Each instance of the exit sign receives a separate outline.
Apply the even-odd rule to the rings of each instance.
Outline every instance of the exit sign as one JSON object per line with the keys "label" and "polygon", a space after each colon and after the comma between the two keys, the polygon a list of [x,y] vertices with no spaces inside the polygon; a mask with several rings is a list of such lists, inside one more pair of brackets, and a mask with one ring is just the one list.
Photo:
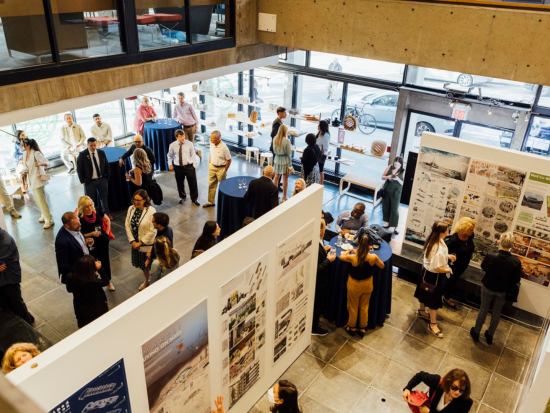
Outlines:
{"label": "exit sign", "polygon": [[452,109],[452,113],[451,117],[458,120],[466,120],[467,116],[467,114],[470,110],[471,109],[470,105],[468,105],[456,103],[454,107]]}

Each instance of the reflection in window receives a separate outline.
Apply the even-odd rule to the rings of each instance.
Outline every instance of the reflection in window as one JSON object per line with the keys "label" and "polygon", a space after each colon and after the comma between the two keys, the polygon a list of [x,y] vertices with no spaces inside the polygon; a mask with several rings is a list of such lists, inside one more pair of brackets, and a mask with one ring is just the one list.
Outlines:
{"label": "reflection in window", "polygon": [[193,43],[208,41],[231,36],[230,29],[229,0],[221,0],[215,4],[208,2],[202,2],[208,5],[194,5],[193,0],[191,3],[191,25],[192,39]]}
{"label": "reflection in window", "polygon": [[0,127],[0,172],[2,172],[6,169],[10,169],[15,168],[14,153],[15,148],[13,141],[13,137],[8,134],[14,134],[14,131],[11,125],[8,126]]}
{"label": "reflection in window", "polygon": [[80,3],[68,0],[50,0],[52,8],[56,34],[61,60],[64,61],[124,53],[120,37],[120,25],[117,12],[114,8],[105,10],[104,6],[91,2]]}
{"label": "reflection in window", "polygon": [[124,134],[124,129],[123,120],[121,114],[120,101],[116,101],[108,102],[103,104],[92,106],[81,109],[75,110],[76,121],[82,128],[87,137],[92,137],[91,129],[95,124],[93,117],[96,113],[100,115],[102,123],[110,125],[113,134],[113,138]]}
{"label": "reflection in window", "polygon": [[61,141],[61,127],[65,125],[64,116],[66,112],[48,116],[16,124],[16,129],[25,131],[28,138],[31,138],[36,140],[43,154],[48,158],[58,156],[63,148],[64,147]]}
{"label": "reflection in window", "polygon": [[444,135],[453,136],[455,125],[454,119],[433,116],[417,113],[411,111],[407,128],[407,133],[404,147],[401,152],[404,153],[404,161],[407,162],[408,156],[410,150],[417,151],[419,148],[422,133],[427,132],[433,132]]}
{"label": "reflection in window", "polygon": [[288,51],[279,55],[279,62],[284,63],[304,66],[305,64],[306,56],[306,52],[304,51],[299,50],[295,51]]}
{"label": "reflection in window", "polygon": [[546,107],[550,107],[550,87],[548,86],[542,86],[542,89],[538,104],[540,106]]}
{"label": "reflection in window", "polygon": [[550,152],[550,118],[547,118],[538,116],[534,116],[532,122],[526,142],[524,144],[523,151],[545,156],[549,156]]}
{"label": "reflection in window", "polygon": [[155,7],[157,2],[149,0],[136,0],[135,4],[136,10],[136,20],[138,28],[139,48],[143,50],[153,49],[188,43],[186,36],[185,15],[184,0],[176,0],[170,3],[172,7]]}
{"label": "reflection in window", "polygon": [[310,63],[311,67],[361,76],[398,82],[402,82],[405,64],[400,64],[380,61],[353,57],[316,52],[311,52]]}
{"label": "reflection in window", "polygon": [[[448,87],[460,90],[467,92],[469,87],[481,87],[483,97],[488,97],[503,100],[525,103],[533,103],[536,91],[536,86],[531,84],[469,74],[465,73],[434,69],[413,66],[409,66],[407,74],[407,83],[430,88],[443,89],[445,84],[449,84]],[[477,90],[471,92],[477,95]]]}
{"label": "reflection in window", "polygon": [[513,137],[513,131],[466,123],[465,121],[461,123],[459,138],[481,144],[506,148],[509,148]]}
{"label": "reflection in window", "polygon": [[49,40],[42,2],[38,2],[29,0],[18,0],[12,2],[0,3],[0,16],[2,16],[0,22],[0,55],[3,57],[0,60],[0,70],[12,69],[22,67],[31,66],[42,63],[48,63],[52,61],[51,54],[51,48]]}

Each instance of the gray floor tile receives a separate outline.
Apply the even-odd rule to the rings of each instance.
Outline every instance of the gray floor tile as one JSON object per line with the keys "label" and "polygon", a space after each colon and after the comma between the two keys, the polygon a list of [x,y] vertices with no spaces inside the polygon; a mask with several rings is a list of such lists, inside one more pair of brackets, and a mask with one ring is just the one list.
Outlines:
{"label": "gray floor tile", "polygon": [[418,371],[407,365],[402,364],[394,360],[390,359],[383,367],[379,373],[375,378],[372,384],[373,387],[390,396],[397,400],[401,397],[404,388],[410,380]]}
{"label": "gray floor tile", "polygon": [[281,377],[281,378],[292,382],[297,388],[302,393],[311,383],[320,372],[325,367],[326,363],[314,357],[306,352],[304,352],[299,356]]}
{"label": "gray floor tile", "polygon": [[[349,338],[384,354],[390,356],[397,345],[404,335],[404,332],[394,327],[388,325],[384,325],[373,330],[368,330],[363,338],[356,336]],[[338,329],[338,332],[343,335],[347,335],[344,329]]]}
{"label": "gray floor tile", "polygon": [[68,311],[73,309],[72,296],[59,287],[36,299],[31,302],[27,303],[29,310],[36,314],[46,322]]}
{"label": "gray floor tile", "polygon": [[500,412],[490,407],[485,404],[481,404],[478,409],[477,413],[498,413]]}
{"label": "gray floor tile", "polygon": [[411,412],[403,400],[399,401],[394,399],[379,391],[371,387],[370,387],[362,398],[353,409],[351,413],[404,413]]}
{"label": "gray floor tile", "polygon": [[302,413],[335,413],[335,411],[325,406],[319,402],[304,394],[299,399],[299,404],[302,409]]}
{"label": "gray floor tile", "polygon": [[428,324],[427,320],[419,319],[417,318],[409,330],[407,334],[426,342],[436,347],[446,350],[456,337],[460,329],[460,327],[449,322],[442,318],[438,318],[437,323],[444,335],[443,339],[438,338],[428,331]]}
{"label": "gray floor tile", "polygon": [[[498,326],[493,338],[493,343],[502,345],[505,343],[509,333],[512,327],[512,323],[505,320],[501,319]],[[462,325],[463,329],[469,332],[471,328],[475,326],[476,321],[478,313],[478,310],[471,310]],[[489,327],[491,316],[489,314],[483,326],[481,331],[483,340],[484,339],[483,334]]]}
{"label": "gray floor tile", "polygon": [[407,331],[416,318],[415,313],[415,307],[407,304],[407,303],[397,299],[393,299],[392,302],[391,313],[386,320],[386,324],[397,328],[405,332]]}
{"label": "gray floor tile", "polygon": [[398,299],[402,301],[417,310],[419,304],[418,300],[414,296],[416,286],[410,283],[401,280],[393,286],[392,292],[392,296],[394,299]]}
{"label": "gray floor tile", "polygon": [[57,284],[50,280],[40,274],[36,274],[21,283],[22,296],[25,302],[30,302],[35,299],[40,297],[45,294],[57,288]]}
{"label": "gray floor tile", "polygon": [[339,369],[347,373],[368,385],[369,385],[379,372],[388,359],[388,357],[361,344],[349,340],[341,349],[332,360],[330,364]]}
{"label": "gray floor tile", "polygon": [[391,358],[397,361],[413,368],[419,371],[436,371],[445,355],[444,351],[417,339],[407,335],[399,344],[396,348]]}
{"label": "gray floor tile", "polygon": [[306,349],[308,353],[326,362],[329,362],[345,343],[347,339],[339,334],[333,332],[323,337],[316,336],[312,337],[311,345]]}
{"label": "gray floor tile", "polygon": [[272,406],[268,400],[267,395],[267,393],[264,393],[261,398],[255,405],[252,409],[249,410],[249,413],[262,413],[269,412],[270,407]]}
{"label": "gray floor tile", "polygon": [[477,400],[482,400],[484,394],[486,390],[492,374],[489,370],[483,368],[472,362],[448,353],[447,354],[441,365],[437,371],[437,374],[444,376],[450,371],[456,368],[464,370],[468,375],[472,386],[471,393],[471,398]]}
{"label": "gray floor tile", "polygon": [[313,382],[307,390],[306,395],[318,401],[324,405],[332,409],[336,412],[349,412],[359,399],[366,389],[366,386],[361,382],[329,365],[321,373]]}
{"label": "gray floor tile", "polygon": [[64,337],[68,336],[78,330],[77,320],[73,309],[72,309],[58,316],[48,320],[48,325],[49,325],[58,332]]}
{"label": "gray floor tile", "polygon": [[47,324],[41,324],[43,325],[37,327],[36,330],[41,334],[45,336],[48,340],[52,342],[52,344],[55,344],[59,342],[64,338],[60,334]]}
{"label": "gray floor tile", "polygon": [[448,351],[453,354],[471,361],[491,371],[495,369],[502,352],[502,347],[496,344],[490,346],[481,341],[477,343],[473,341],[469,333],[461,329],[450,346]]}
{"label": "gray floor tile", "polygon": [[36,270],[20,260],[20,263],[22,275],[22,282],[23,282],[28,279],[33,278],[31,277],[38,273],[37,270]]}
{"label": "gray floor tile", "polygon": [[501,357],[497,366],[495,372],[511,380],[522,383],[524,379],[530,358],[520,353],[511,350],[504,347]]}
{"label": "gray floor tile", "polygon": [[451,323],[456,325],[461,326],[468,315],[470,311],[470,308],[459,304],[457,310],[451,309],[445,306],[438,310],[438,319],[442,318]]}
{"label": "gray floor tile", "polygon": [[514,406],[518,396],[518,389],[515,385],[514,382],[497,374],[493,374],[488,386],[486,393],[482,401],[482,403],[502,412],[513,411],[509,409]]}
{"label": "gray floor tile", "polygon": [[535,347],[535,345],[539,337],[540,330],[533,330],[522,327],[518,325],[513,325],[507,340],[505,346],[511,349],[526,355],[531,356]]}

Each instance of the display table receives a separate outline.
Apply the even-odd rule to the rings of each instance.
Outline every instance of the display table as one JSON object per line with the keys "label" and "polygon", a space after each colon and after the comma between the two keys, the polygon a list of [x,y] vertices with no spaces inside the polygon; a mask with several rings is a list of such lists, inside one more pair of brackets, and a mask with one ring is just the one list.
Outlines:
{"label": "display table", "polygon": [[255,179],[254,177],[244,176],[237,176],[225,180],[219,184],[218,198],[217,203],[217,222],[221,229],[219,240],[223,240],[228,236],[241,229],[243,220],[252,214],[252,207],[243,199],[248,188],[240,188],[239,187],[240,182],[245,182],[246,187],[248,186],[251,180]]}
{"label": "display table", "polygon": [[144,125],[144,132],[143,134],[144,144],[152,150],[156,159],[155,170],[167,171],[168,167],[167,156],[170,144],[176,140],[174,135],[175,131],[182,128],[181,124],[172,119],[157,119],[156,122],[146,122]]}
{"label": "display table", "polygon": [[[373,267],[373,291],[370,299],[368,319],[368,328],[374,329],[377,325],[381,326],[383,325],[387,314],[391,314],[392,280],[392,250],[388,243],[384,242],[378,250],[373,250],[370,252],[377,255],[385,265],[384,270],[377,267]],[[336,246],[337,237],[334,237],[329,244],[336,249],[336,259],[331,265],[331,271],[325,301],[323,316],[328,320],[335,323],[339,328],[347,323],[349,315],[347,309],[347,281],[351,264],[340,260],[339,257],[343,250]]]}
{"label": "display table", "polygon": [[[111,212],[126,209],[131,205],[131,196],[128,182],[126,180],[125,173],[132,168],[130,159],[127,159],[122,167],[119,166],[119,159],[126,153],[126,149],[115,147],[108,147],[101,149],[105,152],[110,171],[108,186],[108,204]],[[96,204],[96,208],[101,206]]]}

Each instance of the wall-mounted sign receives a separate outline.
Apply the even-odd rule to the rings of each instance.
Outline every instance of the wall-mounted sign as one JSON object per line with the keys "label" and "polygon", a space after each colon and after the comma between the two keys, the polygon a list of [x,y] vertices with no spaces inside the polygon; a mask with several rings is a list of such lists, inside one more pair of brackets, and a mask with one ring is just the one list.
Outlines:
{"label": "wall-mounted sign", "polygon": [[452,112],[451,117],[458,120],[466,120],[468,112],[472,109],[470,105],[460,104],[461,103],[456,103],[452,109]]}

